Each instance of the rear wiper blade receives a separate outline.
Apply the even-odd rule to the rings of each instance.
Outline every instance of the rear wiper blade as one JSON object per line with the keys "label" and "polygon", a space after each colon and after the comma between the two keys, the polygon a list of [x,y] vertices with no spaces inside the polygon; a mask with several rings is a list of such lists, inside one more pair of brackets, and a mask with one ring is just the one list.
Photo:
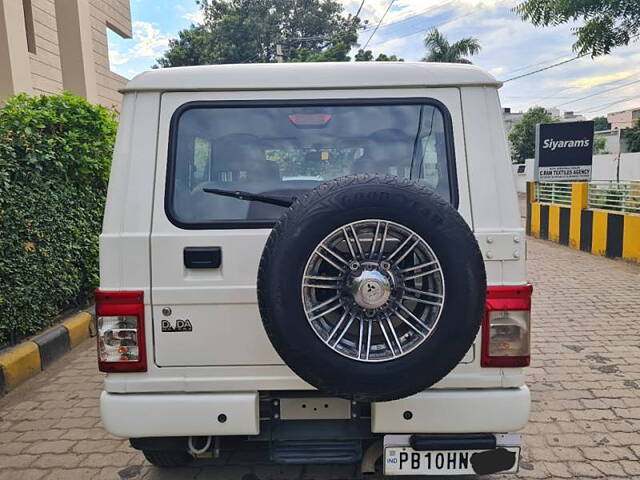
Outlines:
{"label": "rear wiper blade", "polygon": [[296,199],[296,197],[281,197],[258,194],[255,194],[250,192],[234,190],[228,190],[212,188],[203,188],[203,191],[208,193],[230,197],[248,201],[255,201],[285,207],[291,206]]}

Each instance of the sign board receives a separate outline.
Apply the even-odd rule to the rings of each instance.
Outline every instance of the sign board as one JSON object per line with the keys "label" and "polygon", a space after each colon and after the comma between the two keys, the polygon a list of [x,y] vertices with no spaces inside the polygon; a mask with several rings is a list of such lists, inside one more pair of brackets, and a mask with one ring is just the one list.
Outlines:
{"label": "sign board", "polygon": [[594,122],[589,121],[543,124],[537,125],[536,134],[535,166],[534,173],[535,181],[589,181],[591,176],[593,156]]}

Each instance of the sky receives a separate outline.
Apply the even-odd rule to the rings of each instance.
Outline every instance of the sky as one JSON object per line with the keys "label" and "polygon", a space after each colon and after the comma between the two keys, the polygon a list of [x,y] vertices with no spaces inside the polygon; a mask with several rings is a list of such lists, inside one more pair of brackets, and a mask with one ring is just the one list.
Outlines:
{"label": "sky", "polygon": [[[425,55],[423,40],[426,31],[435,26],[452,42],[464,37],[477,37],[483,50],[470,60],[502,81],[575,57],[572,46],[575,41],[572,31],[576,26],[571,24],[553,27],[539,28],[521,20],[511,9],[520,2],[512,0],[395,0],[373,38],[369,39],[375,26],[387,10],[390,0],[366,0],[360,16],[371,24],[360,35],[359,43],[378,53],[396,54],[407,61],[420,61]],[[587,56],[533,75],[505,82],[500,92],[502,105],[520,112],[536,105],[579,113],[590,117],[640,106],[640,41],[633,45],[617,48],[609,55],[593,59]],[[201,14],[194,0],[131,0],[133,39],[123,39],[113,32],[108,31],[110,61],[112,70],[128,78],[149,69],[168,46],[168,41],[180,31],[201,20]],[[352,15],[361,4],[361,0],[339,0]]]}

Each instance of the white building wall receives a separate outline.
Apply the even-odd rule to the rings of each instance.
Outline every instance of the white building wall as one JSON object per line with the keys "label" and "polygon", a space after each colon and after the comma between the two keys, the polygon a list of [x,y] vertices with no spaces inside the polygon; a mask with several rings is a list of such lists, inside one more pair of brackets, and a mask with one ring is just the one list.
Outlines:
{"label": "white building wall", "polygon": [[[613,154],[606,154],[593,156],[592,180],[597,181],[601,181],[614,180],[618,179],[618,156]],[[636,153],[624,153],[620,155],[619,164],[619,180],[623,181],[627,180],[636,180],[640,181],[640,152]],[[513,176],[517,191],[520,193],[526,193],[526,182],[534,180],[534,159],[526,159],[524,172],[519,173],[518,170],[519,165],[513,164]]]}

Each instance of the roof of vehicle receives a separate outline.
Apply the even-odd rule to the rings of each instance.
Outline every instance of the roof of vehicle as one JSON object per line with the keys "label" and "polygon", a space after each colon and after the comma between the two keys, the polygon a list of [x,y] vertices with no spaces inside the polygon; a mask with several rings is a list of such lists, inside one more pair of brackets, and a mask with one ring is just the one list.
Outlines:
{"label": "roof of vehicle", "polygon": [[472,65],[463,64],[416,62],[327,62],[323,63],[288,63],[238,64],[180,67],[150,70],[134,77],[121,92],[141,91],[230,90],[283,90],[377,88],[395,88],[462,86],[489,86],[500,87],[501,83],[485,71]]}

